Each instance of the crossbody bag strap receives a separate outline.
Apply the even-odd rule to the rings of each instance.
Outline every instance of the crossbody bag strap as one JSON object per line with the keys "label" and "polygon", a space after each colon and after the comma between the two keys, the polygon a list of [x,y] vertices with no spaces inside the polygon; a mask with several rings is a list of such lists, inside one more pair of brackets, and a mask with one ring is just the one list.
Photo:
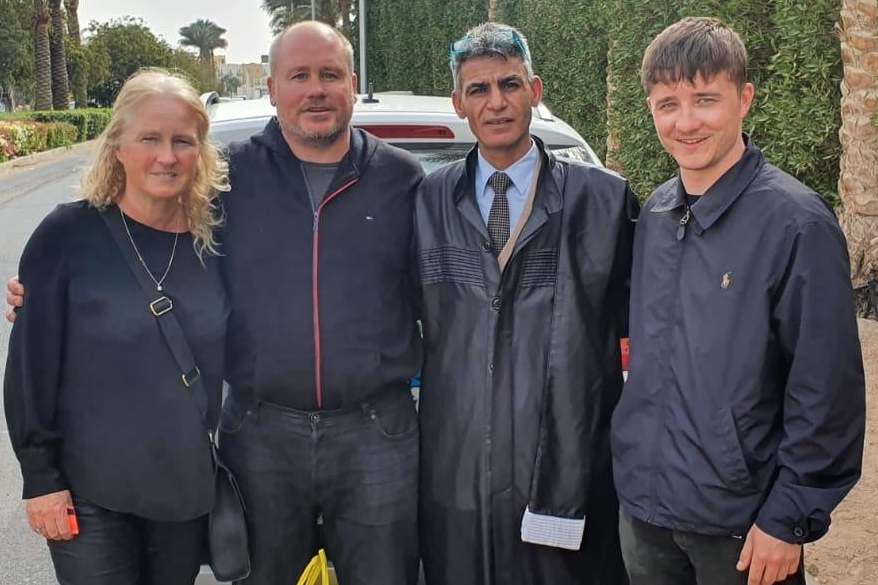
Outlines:
{"label": "crossbody bag strap", "polygon": [[207,392],[200,373],[182,328],[174,313],[173,302],[171,298],[155,290],[155,285],[147,277],[137,259],[122,225],[121,216],[110,211],[111,207],[100,212],[102,218],[133,275],[140,286],[146,299],[145,307],[156,319],[158,326],[180,372],[182,386],[192,392],[196,406],[214,443],[211,428],[207,419]]}

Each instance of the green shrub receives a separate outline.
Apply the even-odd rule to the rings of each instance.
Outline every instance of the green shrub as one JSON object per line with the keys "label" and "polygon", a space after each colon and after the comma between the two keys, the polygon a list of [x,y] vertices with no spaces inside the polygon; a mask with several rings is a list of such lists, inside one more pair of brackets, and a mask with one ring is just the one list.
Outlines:
{"label": "green shrub", "polygon": [[430,0],[384,0],[369,3],[367,22],[369,40],[367,60],[369,80],[374,84],[375,91],[404,90],[427,95],[450,95],[452,88],[452,78],[448,63],[449,52],[451,43],[462,36],[467,29],[487,19],[487,3],[473,2],[469,0],[447,0],[441,3]]}
{"label": "green shrub", "polygon": [[109,122],[112,110],[103,108],[90,108],[88,109],[65,110],[30,112],[28,118],[40,122],[61,122],[73,125],[77,130],[77,143],[95,138],[100,134]]}
{"label": "green shrub", "polygon": [[57,122],[45,123],[30,121],[0,121],[0,162],[13,158],[27,155],[59,147],[68,147],[76,142],[78,131],[76,127],[64,122]]}
{"label": "green shrub", "polygon": [[544,101],[554,113],[576,128],[586,139],[603,161],[606,154],[607,131],[606,110],[607,84],[607,0],[574,0],[564,3],[554,0],[508,0],[500,14],[502,21],[520,29],[528,39],[533,56],[535,72],[542,78],[544,85]]}
{"label": "green shrub", "polygon": [[42,124],[38,126],[38,131],[45,134],[45,142],[44,150],[48,150],[61,147],[68,147],[77,142],[78,132],[77,128],[70,124],[62,122]]}

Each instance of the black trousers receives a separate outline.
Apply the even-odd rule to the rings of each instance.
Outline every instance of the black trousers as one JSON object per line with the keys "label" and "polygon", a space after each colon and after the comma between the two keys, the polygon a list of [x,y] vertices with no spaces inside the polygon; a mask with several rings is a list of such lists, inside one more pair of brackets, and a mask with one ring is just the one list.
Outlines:
{"label": "black trousers", "polygon": [[[252,573],[243,583],[247,585],[276,585],[295,582],[320,544],[324,545],[343,585],[415,585],[418,575],[417,501],[418,447],[417,415],[411,396],[406,390],[385,394],[379,399],[350,410],[305,412],[263,402],[246,402],[233,391],[223,406],[219,436],[221,455],[237,477],[247,509]],[[322,531],[316,523],[322,517]]]}
{"label": "black trousers", "polygon": [[59,585],[192,585],[198,573],[205,550],[206,517],[184,522],[161,522],[105,509],[74,495],[74,505],[81,533],[69,541],[48,541]]}
{"label": "black trousers", "polygon": [[[740,572],[735,569],[745,539],[722,536],[712,536],[673,530],[652,525],[630,517],[623,510],[620,514],[620,536],[623,556],[631,585],[747,585],[747,572]],[[800,563],[800,570],[782,583],[786,585],[805,585],[804,571]]]}

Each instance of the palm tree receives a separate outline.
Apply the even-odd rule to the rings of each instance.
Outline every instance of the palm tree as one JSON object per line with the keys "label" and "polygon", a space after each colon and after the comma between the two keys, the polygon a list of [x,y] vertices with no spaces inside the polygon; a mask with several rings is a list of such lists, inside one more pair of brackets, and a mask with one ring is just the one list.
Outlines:
{"label": "palm tree", "polygon": [[87,107],[87,81],[85,57],[82,48],[80,27],[78,17],[79,0],[64,0],[67,18],[67,29],[72,48],[70,54],[66,54],[68,65],[68,72],[76,107]]}
{"label": "palm tree", "polygon": [[48,29],[50,18],[47,0],[34,0],[34,35],[35,73],[36,81],[34,110],[50,110],[52,106],[52,91],[51,58]]}
{"label": "palm tree", "polygon": [[203,63],[212,65],[214,61],[214,50],[218,48],[223,48],[227,47],[227,41],[221,37],[227,30],[221,27],[209,20],[199,19],[192,23],[179,29],[179,33],[181,37],[180,44],[184,46],[199,48],[199,58]]}
{"label": "palm tree", "polygon": [[263,0],[262,5],[263,10],[270,15],[270,25],[273,33],[278,34],[291,25],[297,22],[311,19],[311,0]]}
{"label": "palm tree", "polygon": [[52,103],[54,109],[68,109],[69,99],[69,88],[67,74],[67,67],[64,44],[66,35],[63,11],[61,5],[63,0],[49,0],[52,24],[50,38],[51,69],[52,81]]}
{"label": "palm tree", "polygon": [[81,35],[78,17],[78,12],[79,0],[63,0],[67,15],[67,23],[68,35],[76,46],[81,46]]}
{"label": "palm tree", "polygon": [[341,31],[348,39],[355,38],[352,28],[351,16],[352,0],[338,0],[338,9],[341,20]]}
{"label": "palm tree", "polygon": [[840,33],[844,72],[842,84],[842,122],[840,140],[843,148],[840,165],[839,192],[843,206],[840,219],[848,240],[851,263],[853,285],[858,291],[858,304],[861,312],[873,312],[873,316],[878,317],[878,116],[875,112],[875,101],[878,97],[878,47],[866,39],[875,39],[878,34],[875,23],[874,4],[868,9],[868,3],[857,0],[842,0]]}
{"label": "palm tree", "polygon": [[221,81],[224,89],[227,96],[237,96],[237,89],[241,86],[242,82],[237,76],[230,74],[226,74]]}

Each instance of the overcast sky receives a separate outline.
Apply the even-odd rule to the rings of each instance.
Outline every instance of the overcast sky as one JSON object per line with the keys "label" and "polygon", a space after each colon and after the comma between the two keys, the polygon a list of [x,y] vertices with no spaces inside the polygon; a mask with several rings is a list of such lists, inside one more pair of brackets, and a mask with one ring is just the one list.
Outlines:
{"label": "overcast sky", "polygon": [[140,17],[152,31],[173,46],[178,46],[180,28],[202,18],[209,19],[228,31],[224,36],[228,43],[227,50],[217,50],[217,54],[226,54],[227,63],[242,63],[259,62],[261,54],[266,54],[271,38],[268,16],[262,9],[260,0],[80,0],[79,17],[81,27],[85,29],[93,19],[101,22],[124,16]]}

